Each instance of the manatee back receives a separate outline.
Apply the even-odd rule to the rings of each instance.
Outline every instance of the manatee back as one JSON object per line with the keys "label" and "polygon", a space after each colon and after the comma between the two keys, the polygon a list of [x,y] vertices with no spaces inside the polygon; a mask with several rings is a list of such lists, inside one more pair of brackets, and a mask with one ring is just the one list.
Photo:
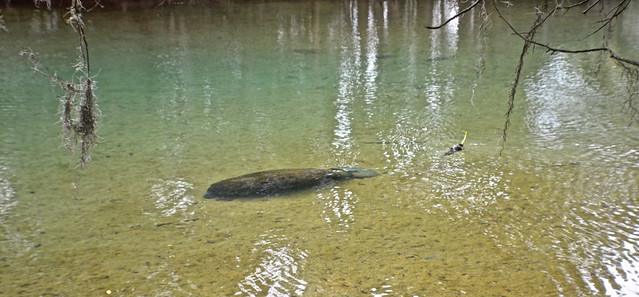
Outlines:
{"label": "manatee back", "polygon": [[282,169],[257,172],[226,179],[215,183],[210,186],[204,196],[206,198],[228,199],[242,197],[251,197],[268,196],[308,188],[319,185],[328,179],[331,179],[330,175],[333,171],[326,169],[300,168],[298,169]]}

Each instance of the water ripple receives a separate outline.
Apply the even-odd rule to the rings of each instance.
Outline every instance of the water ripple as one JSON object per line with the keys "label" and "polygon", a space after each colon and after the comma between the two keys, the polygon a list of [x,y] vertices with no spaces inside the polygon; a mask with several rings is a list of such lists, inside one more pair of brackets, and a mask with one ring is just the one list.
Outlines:
{"label": "water ripple", "polygon": [[327,223],[333,223],[342,228],[348,228],[353,223],[354,219],[355,210],[358,200],[352,191],[342,188],[339,186],[335,186],[329,190],[328,196],[318,192],[318,197],[323,201],[324,209],[322,212],[322,216]]}
{"label": "water ripple", "polygon": [[153,184],[150,189],[150,197],[153,201],[156,207],[163,216],[170,216],[179,213],[187,217],[193,215],[194,211],[189,211],[189,206],[196,204],[195,196],[188,194],[189,190],[194,188],[193,184],[192,184],[180,179],[174,180],[164,180],[160,179]]}
{"label": "water ripple", "polygon": [[292,243],[284,237],[271,234],[271,231],[260,235],[260,238],[255,245],[253,252],[260,255],[261,262],[257,266],[253,272],[248,275],[238,283],[239,291],[234,295],[261,296],[275,297],[278,296],[302,296],[308,283],[300,277],[301,270],[308,255],[306,251],[294,247]]}

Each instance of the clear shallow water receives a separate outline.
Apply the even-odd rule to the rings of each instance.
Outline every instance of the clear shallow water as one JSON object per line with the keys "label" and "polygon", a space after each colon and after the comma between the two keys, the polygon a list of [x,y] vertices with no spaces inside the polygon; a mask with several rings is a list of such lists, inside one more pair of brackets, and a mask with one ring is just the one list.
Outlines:
{"label": "clear shallow water", "polygon": [[[606,62],[595,77],[597,56],[549,55],[537,49],[528,58],[504,155],[498,155],[509,87],[521,46],[495,18],[486,38],[486,73],[476,82],[479,16],[467,17],[438,32],[422,28],[454,13],[454,2],[302,2],[298,3],[228,4],[121,12],[97,10],[86,15],[93,68],[97,73],[99,103],[103,114],[99,144],[87,169],[76,170],[76,159],[61,148],[56,116],[57,102],[46,79],[32,74],[18,51],[27,45],[40,55],[41,63],[66,75],[75,59],[75,36],[56,12],[16,9],[2,10],[9,33],[1,33],[0,98],[2,153],[0,160],[1,291],[3,295],[105,296],[108,289],[116,296],[396,296],[597,295],[632,296],[639,292],[638,252],[639,132],[623,109],[624,87],[616,65]],[[380,177],[341,183],[284,197],[227,201],[207,200],[200,198],[212,181],[270,168],[361,166],[380,171]],[[637,22],[625,17],[619,23],[612,42],[627,56],[636,56]],[[539,32],[549,40],[587,34],[578,17],[568,17],[557,23],[569,33]],[[470,130],[465,151],[446,158],[442,154],[462,138],[464,130]],[[524,8],[512,15],[530,17]]]}

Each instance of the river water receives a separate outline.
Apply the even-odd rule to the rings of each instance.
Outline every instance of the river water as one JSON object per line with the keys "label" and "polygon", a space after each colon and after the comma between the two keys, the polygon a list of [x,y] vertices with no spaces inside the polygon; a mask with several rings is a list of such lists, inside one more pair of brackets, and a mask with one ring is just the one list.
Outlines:
{"label": "river water", "polygon": [[[62,148],[56,90],[46,77],[33,73],[19,50],[31,47],[45,67],[71,80],[79,40],[58,10],[7,7],[1,11],[8,32],[0,30],[0,296],[628,296],[639,295],[639,127],[625,104],[627,83],[619,66],[600,54],[570,55],[534,49],[526,59],[505,144],[500,141],[516,66],[522,46],[489,5],[490,21],[485,32],[480,29],[483,20],[478,10],[435,31],[423,27],[440,23],[470,4],[453,1],[346,1],[224,2],[200,6],[167,6],[151,9],[96,9],[84,15],[98,102],[101,109],[99,142],[86,169],[78,168],[77,156]],[[262,170],[286,168],[328,168],[338,166],[366,167],[380,172],[377,177],[332,184],[278,197],[218,201],[201,197],[214,181]],[[537,37],[558,46],[600,47],[601,37],[583,39],[597,27],[598,14],[570,10],[538,31]],[[638,4],[633,3],[618,21],[608,43],[623,56],[639,59]],[[500,2],[503,13],[520,31],[527,31],[534,19],[533,8],[517,2],[511,8]],[[462,139],[467,130],[466,150],[444,157],[444,153]]]}

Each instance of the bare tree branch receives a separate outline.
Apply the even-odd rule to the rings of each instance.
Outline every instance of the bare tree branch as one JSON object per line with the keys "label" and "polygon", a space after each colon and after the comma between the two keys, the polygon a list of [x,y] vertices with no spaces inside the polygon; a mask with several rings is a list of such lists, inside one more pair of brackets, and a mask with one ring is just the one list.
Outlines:
{"label": "bare tree branch", "polygon": [[[524,44],[519,59],[515,73],[515,77],[509,93],[508,105],[508,109],[505,115],[505,123],[502,131],[500,156],[504,150],[509,128],[511,123],[510,119],[514,110],[515,97],[523,69],[525,58],[529,51],[531,46],[538,46],[544,48],[552,54],[557,52],[574,54],[594,52],[605,52],[623,68],[624,77],[628,82],[628,87],[627,91],[629,96],[625,104],[626,109],[631,113],[631,123],[639,117],[639,107],[637,107],[636,100],[639,99],[639,62],[619,55],[604,43],[603,47],[582,49],[568,49],[553,47],[548,43],[543,43],[535,40],[535,33],[545,22],[559,10],[567,10],[579,6],[588,5],[586,9],[581,12],[585,14],[599,3],[603,9],[604,2],[600,0],[595,0],[592,4],[590,0],[584,0],[577,3],[564,6],[557,2],[553,8],[548,11],[551,1],[549,0],[544,0],[541,6],[536,7],[536,12],[537,18],[527,33],[519,33],[514,27],[504,16],[499,9],[496,0],[493,0],[492,3],[499,17],[510,29],[516,35],[524,41]],[[614,7],[607,12],[599,22],[603,24],[593,32],[586,36],[586,38],[591,36],[606,27],[612,28],[616,19],[625,11],[631,0],[620,0]],[[468,7],[438,26],[427,26],[428,29],[439,29],[455,19],[470,11],[482,1],[478,0]],[[478,68],[478,76],[480,76],[484,69]],[[475,84],[472,88],[474,98],[474,90]],[[510,2],[503,2],[510,5]]]}
{"label": "bare tree branch", "polygon": [[443,23],[438,26],[426,26],[426,28],[431,29],[439,29],[441,28],[453,20],[459,17],[465,13],[471,10],[483,0],[477,0],[471,5],[454,16],[450,18]]}
{"label": "bare tree branch", "polygon": [[[592,4],[585,10],[581,13],[584,14],[585,14],[597,4],[602,0],[598,0],[596,1]],[[587,0],[586,2],[588,2]]]}
{"label": "bare tree branch", "polygon": [[[568,10],[575,7],[580,6],[589,2],[591,1],[589,0],[584,0],[578,3],[573,4],[566,6],[561,6],[561,10],[562,9]],[[595,3],[599,2],[599,0],[595,2]]]}
{"label": "bare tree branch", "polygon": [[[535,34],[538,28],[547,20],[549,16],[553,14],[556,8],[549,13],[545,14],[543,11],[548,7],[548,0],[545,0],[542,8],[537,7],[537,17],[530,30],[526,33],[524,45],[521,52],[515,74],[515,78],[509,94],[508,109],[505,115],[505,120],[504,127],[502,131],[500,155],[500,157],[505,149],[505,145],[507,138],[507,133],[511,123],[510,119],[514,108],[514,104],[516,93],[524,63],[525,56],[526,56],[530,47],[533,44],[527,40],[533,40]],[[495,2],[493,2],[495,8],[500,18],[505,20]],[[514,30],[514,28],[509,24],[510,28]]]}
{"label": "bare tree branch", "polygon": [[630,0],[623,0],[611,10],[608,14],[613,13],[609,18],[599,21],[604,23],[597,29],[588,35],[587,34],[586,38],[595,34],[601,30],[602,29],[609,25],[627,8],[629,4]]}
{"label": "bare tree branch", "polygon": [[497,8],[498,16],[504,21],[514,34],[521,38],[525,42],[529,43],[545,48],[552,53],[560,52],[565,53],[577,53],[600,52],[606,52],[610,54],[610,58],[620,62],[632,65],[639,67],[639,62],[623,57],[619,55],[611,49],[607,47],[591,48],[587,49],[573,50],[551,47],[550,45],[539,42],[525,36],[518,32],[512,25],[500,12]]}

